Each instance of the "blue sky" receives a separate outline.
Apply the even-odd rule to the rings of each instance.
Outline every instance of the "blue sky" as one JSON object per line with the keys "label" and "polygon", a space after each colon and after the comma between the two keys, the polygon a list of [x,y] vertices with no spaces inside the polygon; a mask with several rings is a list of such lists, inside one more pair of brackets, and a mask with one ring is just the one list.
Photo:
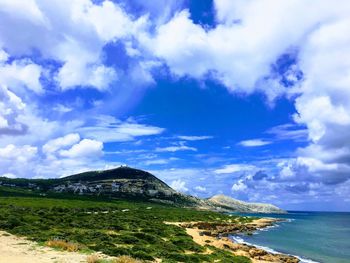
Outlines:
{"label": "blue sky", "polygon": [[350,4],[344,0],[335,6],[331,1],[323,0],[314,5],[307,5],[304,1],[252,0],[177,1],[167,0],[150,1],[31,0],[29,1],[0,1],[0,175],[10,177],[43,178],[63,176],[87,170],[113,168],[123,164],[150,171],[179,191],[205,198],[220,193],[247,201],[272,203],[286,209],[303,210],[350,210],[350,77],[350,38],[347,33],[350,23]]}

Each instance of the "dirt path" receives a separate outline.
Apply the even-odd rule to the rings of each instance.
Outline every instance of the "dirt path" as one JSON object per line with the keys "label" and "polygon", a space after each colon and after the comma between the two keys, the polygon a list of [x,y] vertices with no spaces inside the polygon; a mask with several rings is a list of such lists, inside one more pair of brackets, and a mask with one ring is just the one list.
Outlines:
{"label": "dirt path", "polygon": [[77,263],[84,262],[86,263],[87,255],[73,252],[65,252],[57,251],[47,247],[43,247],[39,246],[34,242],[28,240],[24,238],[11,235],[4,231],[0,231],[0,263]]}

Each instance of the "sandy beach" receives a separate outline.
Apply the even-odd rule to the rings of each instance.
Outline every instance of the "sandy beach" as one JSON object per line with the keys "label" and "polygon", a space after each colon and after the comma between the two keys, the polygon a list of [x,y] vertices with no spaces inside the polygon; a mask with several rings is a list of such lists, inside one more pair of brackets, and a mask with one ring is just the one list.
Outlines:
{"label": "sandy beach", "polygon": [[[208,245],[213,246],[217,248],[227,250],[231,252],[235,255],[244,256],[250,258],[253,263],[296,263],[300,260],[292,256],[281,254],[276,254],[270,253],[266,251],[256,247],[244,244],[240,244],[233,242],[233,240],[225,236],[226,233],[224,227],[220,226],[219,230],[207,229],[203,229],[203,225],[199,222],[179,223],[178,222],[174,223],[167,222],[167,224],[173,224],[185,228],[187,233],[192,237],[194,241],[200,245],[204,246]],[[261,218],[248,223],[244,224],[244,226],[251,230],[255,230],[273,225],[278,220],[270,218]],[[232,223],[234,224],[228,224],[228,228],[231,229],[238,224]],[[223,237],[218,238],[217,234],[221,235],[220,230],[223,234]],[[212,252],[209,247],[205,253],[210,253]]]}

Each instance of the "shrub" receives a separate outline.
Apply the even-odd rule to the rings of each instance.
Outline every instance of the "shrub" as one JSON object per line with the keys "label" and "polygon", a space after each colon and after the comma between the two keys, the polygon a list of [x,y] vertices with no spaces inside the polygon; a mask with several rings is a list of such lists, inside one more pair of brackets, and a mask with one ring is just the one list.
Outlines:
{"label": "shrub", "polygon": [[79,245],[75,243],[68,242],[63,240],[50,240],[46,242],[46,245],[53,248],[65,250],[71,252],[75,252],[79,250]]}
{"label": "shrub", "polygon": [[119,257],[112,262],[114,263],[141,263],[141,261],[140,261],[128,256],[123,256]]}
{"label": "shrub", "polygon": [[98,255],[93,255],[95,254],[88,256],[86,260],[87,262],[88,263],[97,263],[101,260],[100,259]]}

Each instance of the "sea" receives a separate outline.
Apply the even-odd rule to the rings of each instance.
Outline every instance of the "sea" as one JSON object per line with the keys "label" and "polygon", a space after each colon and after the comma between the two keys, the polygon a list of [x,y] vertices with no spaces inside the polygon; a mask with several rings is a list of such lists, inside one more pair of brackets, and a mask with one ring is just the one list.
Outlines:
{"label": "sea", "polygon": [[229,237],[237,242],[250,244],[264,249],[271,252],[279,252],[296,256],[304,263],[312,263],[316,262],[323,263],[350,263],[350,213],[346,212],[307,212],[289,211],[288,214],[239,214],[245,216],[251,216],[281,218],[285,220],[272,227],[256,231],[253,235],[234,235]]}

